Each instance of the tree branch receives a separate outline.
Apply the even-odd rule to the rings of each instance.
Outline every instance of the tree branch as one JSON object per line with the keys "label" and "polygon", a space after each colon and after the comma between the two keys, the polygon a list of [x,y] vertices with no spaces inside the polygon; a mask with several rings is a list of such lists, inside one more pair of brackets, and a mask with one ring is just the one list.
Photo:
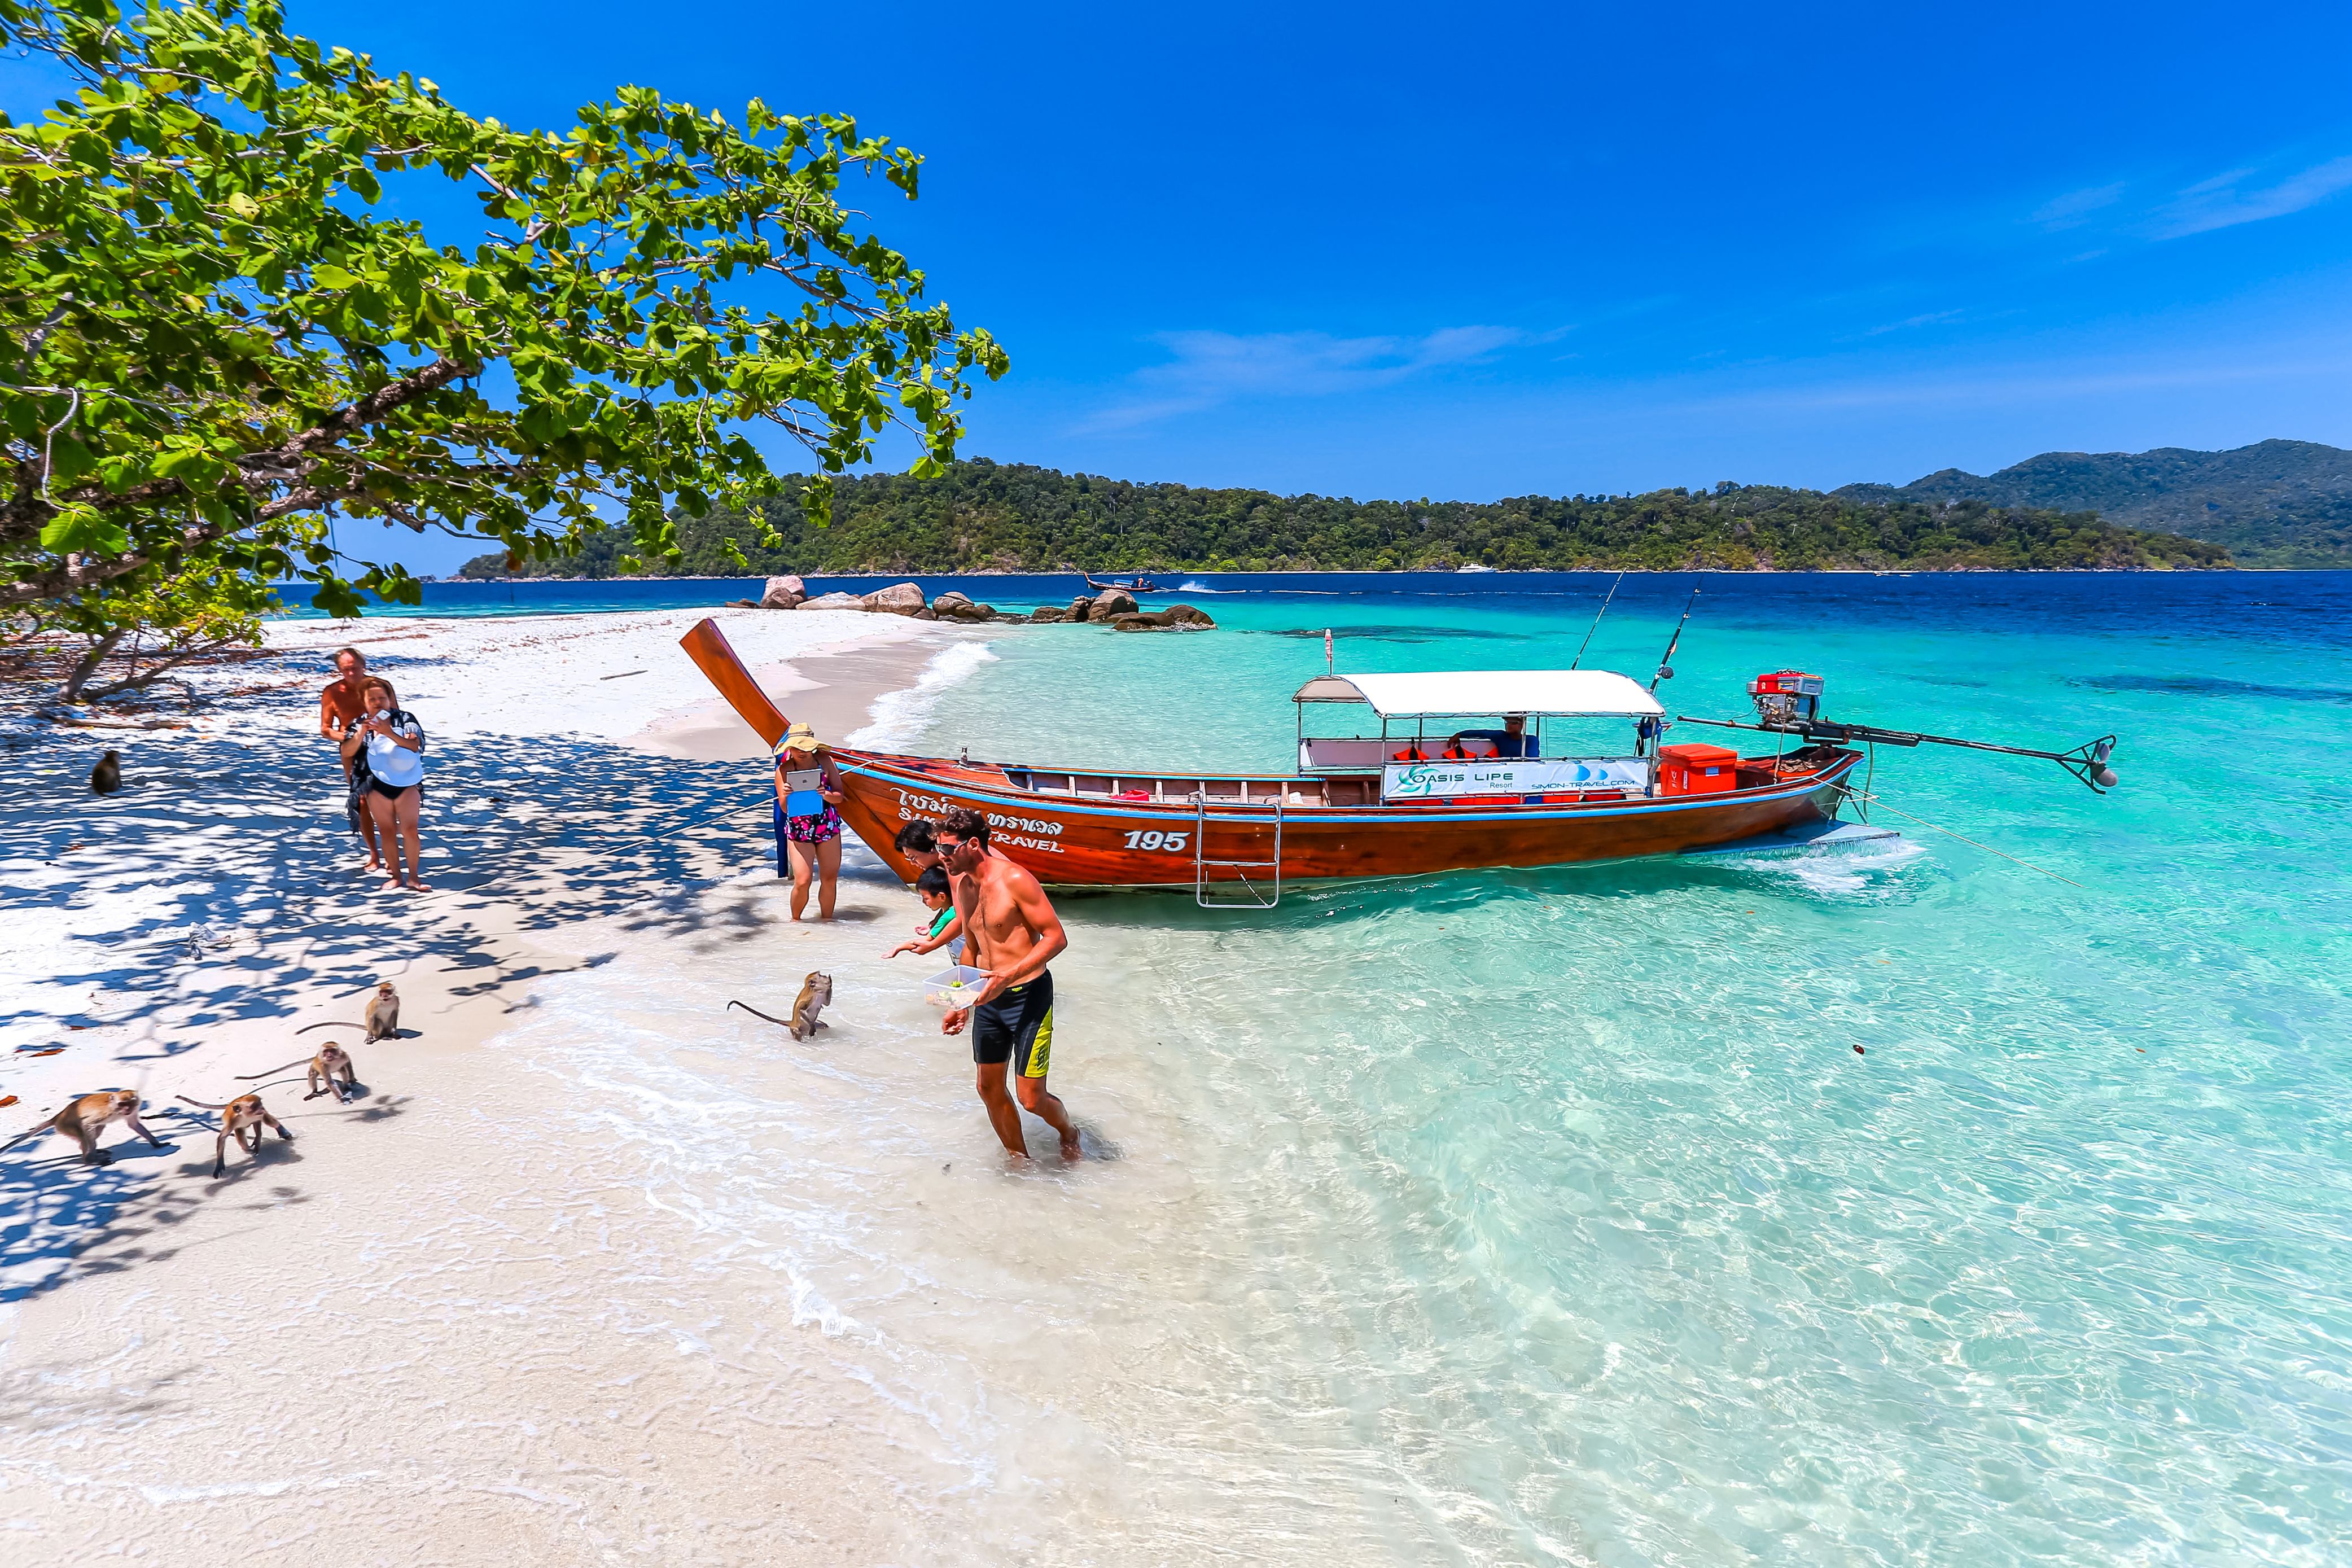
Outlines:
{"label": "tree branch", "polygon": [[[239,459],[240,477],[260,478],[268,471],[304,473],[310,465],[304,459],[363,427],[382,420],[403,406],[479,369],[442,358],[366,395],[276,447]],[[34,602],[87,589],[133,573],[154,562],[159,552],[149,549],[100,561],[77,556],[28,579],[0,585],[0,606]],[[249,518],[184,526],[173,544],[184,551],[206,545],[246,526],[321,506],[344,492],[306,486],[262,504]],[[96,507],[147,507],[194,496],[183,480],[169,479],[151,481],[117,495],[98,485],[85,485],[65,492],[65,501]],[[38,501],[8,509],[26,511],[35,532],[57,509]]]}

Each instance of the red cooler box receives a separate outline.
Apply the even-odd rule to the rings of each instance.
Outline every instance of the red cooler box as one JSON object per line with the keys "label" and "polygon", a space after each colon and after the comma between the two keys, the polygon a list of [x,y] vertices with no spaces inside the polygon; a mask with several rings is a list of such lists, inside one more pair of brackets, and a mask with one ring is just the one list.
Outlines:
{"label": "red cooler box", "polygon": [[1671,796],[1727,792],[1737,788],[1737,751],[1710,743],[1696,742],[1661,746],[1659,752],[1661,794]]}

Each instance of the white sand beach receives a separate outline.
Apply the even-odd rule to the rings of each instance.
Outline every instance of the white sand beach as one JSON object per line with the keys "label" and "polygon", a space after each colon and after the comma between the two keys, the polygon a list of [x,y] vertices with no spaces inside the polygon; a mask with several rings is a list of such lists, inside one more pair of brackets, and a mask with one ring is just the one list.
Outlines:
{"label": "white sand beach", "polygon": [[[10,1131],[72,1094],[119,1084],[141,1089],[162,1150],[110,1129],[116,1164],[84,1169],[61,1138],[18,1149],[0,1167],[10,1202],[0,1244],[0,1521],[10,1563],[60,1563],[118,1552],[151,1561],[536,1563],[939,1561],[950,1514],[892,1504],[972,1485],[969,1463],[892,1389],[844,1371],[827,1339],[854,1331],[785,1269],[709,1239],[704,1217],[664,1207],[659,1170],[708,1122],[716,1155],[731,1117],[777,1114],[824,1141],[867,1142],[847,1087],[773,1026],[709,1005],[672,1026],[737,1048],[761,1108],[669,1099],[651,1085],[587,1081],[520,1040],[552,982],[613,961],[662,968],[736,948],[769,1011],[784,1011],[803,973],[840,973],[842,1032],[919,1037],[935,1019],[906,986],[886,996],[860,976],[919,911],[877,862],[853,853],[838,924],[790,926],[766,851],[765,777],[761,742],[719,704],[675,644],[698,612],[274,626],[270,658],[199,676],[209,700],[185,730],[59,731],[11,737],[0,985]],[[341,824],[340,773],[315,716],[330,649],[359,643],[429,729],[425,895],[379,893]],[[838,739],[973,634],[871,616],[718,611],[732,641],[792,711]],[[264,1098],[296,1134],[214,1176],[212,1120],[175,1098],[219,1101],[328,1037],[350,1043],[369,1093],[347,1107],[281,1082]],[[357,1020],[365,992],[387,977],[401,989],[403,1037],[373,1046],[311,1023]],[[123,793],[93,800],[82,776],[102,745],[123,751]],[[918,1039],[943,1103],[969,1094],[967,1065]],[[952,1178],[925,1164],[944,1204]]]}

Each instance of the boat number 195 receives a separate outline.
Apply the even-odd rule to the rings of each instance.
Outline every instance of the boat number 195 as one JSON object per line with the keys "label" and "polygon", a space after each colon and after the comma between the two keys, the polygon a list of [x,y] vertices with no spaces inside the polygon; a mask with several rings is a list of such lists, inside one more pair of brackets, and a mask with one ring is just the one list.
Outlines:
{"label": "boat number 195", "polygon": [[1129,831],[1126,836],[1126,847],[1183,853],[1189,847],[1190,831],[1178,832],[1143,831]]}

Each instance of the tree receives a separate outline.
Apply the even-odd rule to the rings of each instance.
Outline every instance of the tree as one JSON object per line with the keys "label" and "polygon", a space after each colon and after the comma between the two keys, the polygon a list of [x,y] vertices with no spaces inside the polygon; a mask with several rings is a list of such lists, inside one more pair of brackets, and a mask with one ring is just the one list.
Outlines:
{"label": "tree", "polygon": [[[0,405],[13,472],[0,504],[0,609],[161,582],[307,577],[322,608],[355,615],[358,588],[415,603],[416,583],[402,565],[340,556],[324,522],[331,510],[497,541],[512,560],[557,558],[619,514],[640,558],[667,561],[676,550],[670,514],[750,513],[781,484],[743,431],[754,420],[780,426],[817,459],[804,503],[822,519],[835,475],[870,458],[874,437],[895,422],[920,437],[919,474],[951,460],[975,374],[1002,375],[1006,357],[985,331],[959,330],[905,258],[856,229],[835,194],[846,174],[879,174],[912,199],[921,159],[839,116],[782,116],[755,100],[735,123],[634,86],[584,110],[566,134],[513,130],[454,109],[433,84],[289,34],[272,0],[161,0],[126,24],[111,0],[0,0],[0,41],[61,61],[81,84],[36,124],[1,123]],[[454,181],[477,195],[492,234],[469,250],[431,240],[420,224],[375,216],[386,182]]]}
{"label": "tree", "polygon": [[[168,575],[135,574],[67,598],[41,600],[0,612],[0,647],[63,667],[58,699],[66,703],[95,702],[145,689],[186,663],[262,643],[262,616],[275,605],[270,585],[256,577],[200,567]],[[112,679],[101,679],[110,658],[121,660]]]}

